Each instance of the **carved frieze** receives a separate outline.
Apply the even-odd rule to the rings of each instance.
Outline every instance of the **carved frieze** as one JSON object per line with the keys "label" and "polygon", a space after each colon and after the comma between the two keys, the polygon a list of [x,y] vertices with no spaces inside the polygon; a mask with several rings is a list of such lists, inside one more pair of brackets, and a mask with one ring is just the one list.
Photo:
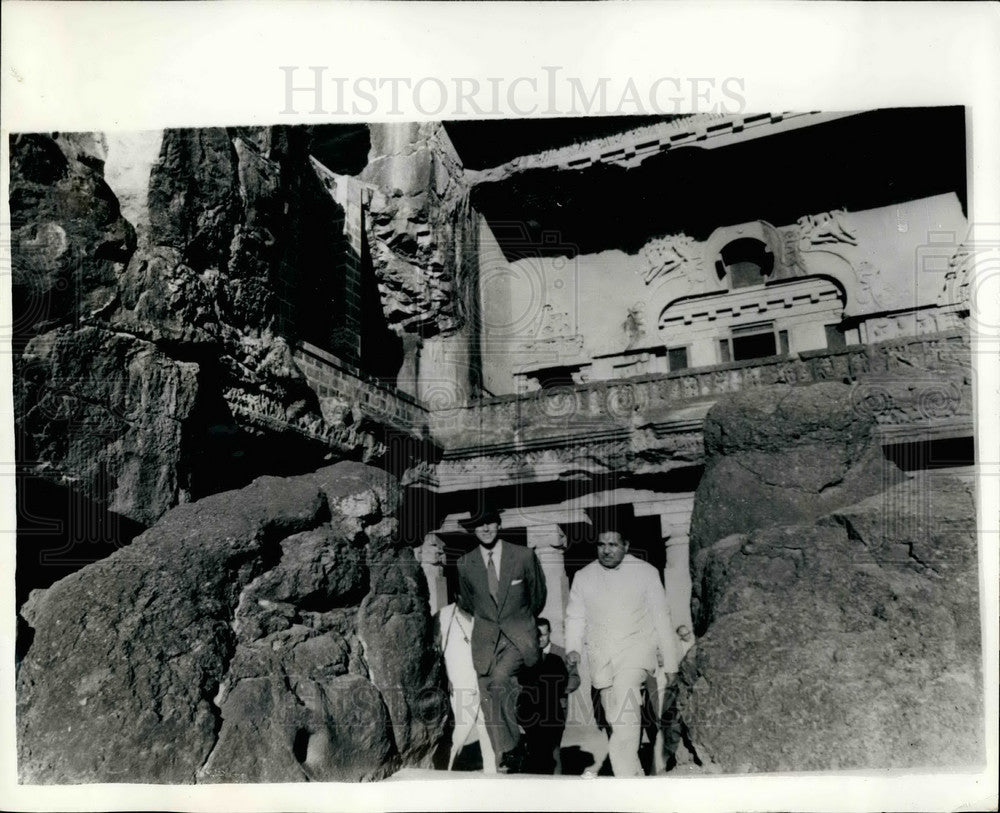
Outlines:
{"label": "carved frieze", "polygon": [[964,243],[959,245],[955,252],[949,260],[948,269],[945,275],[945,284],[943,294],[939,301],[939,305],[954,306],[963,311],[970,311],[970,271],[975,260],[975,254],[968,244]]}
{"label": "carved frieze", "polygon": [[702,451],[696,404],[708,404],[727,393],[773,384],[798,385],[822,381],[859,381],[856,407],[877,416],[880,423],[904,429],[911,424],[918,431],[921,422],[955,418],[959,423],[971,418],[971,359],[968,335],[962,331],[900,338],[867,347],[855,346],[834,351],[802,353],[796,356],[653,377],[545,389],[518,400],[483,404],[473,410],[478,426],[488,427],[494,454],[482,454],[472,447],[446,451],[446,458],[435,471],[449,489],[470,489],[472,481],[494,484],[546,481],[577,471],[611,476],[617,471],[661,471],[701,459]]}
{"label": "carved frieze", "polygon": [[798,249],[803,251],[807,251],[820,247],[827,247],[833,245],[858,245],[856,232],[849,220],[849,216],[845,208],[822,213],[806,215],[797,220],[797,225],[799,232]]}
{"label": "carved frieze", "polygon": [[646,286],[661,278],[682,279],[687,283],[688,290],[681,293],[690,293],[703,288],[708,282],[705,266],[702,244],[683,233],[653,240],[644,246],[642,252],[645,263],[644,279]]}

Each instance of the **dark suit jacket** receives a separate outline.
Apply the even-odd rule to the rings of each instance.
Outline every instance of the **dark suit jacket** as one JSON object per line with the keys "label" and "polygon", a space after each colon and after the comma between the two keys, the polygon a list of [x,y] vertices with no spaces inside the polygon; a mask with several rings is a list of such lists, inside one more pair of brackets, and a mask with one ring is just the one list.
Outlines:
{"label": "dark suit jacket", "polygon": [[519,679],[523,686],[518,705],[518,718],[525,730],[565,725],[566,719],[566,697],[569,692],[569,674],[567,666],[562,657],[551,651],[546,654],[542,654],[539,661],[533,666],[524,669]]}
{"label": "dark suit jacket", "polygon": [[533,550],[504,541],[498,578],[499,585],[498,598],[495,603],[489,591],[485,564],[479,546],[459,559],[457,565],[459,584],[458,605],[475,617],[471,643],[473,663],[478,674],[489,674],[500,633],[504,634],[518,649],[526,666],[533,666],[539,659],[536,618],[545,605],[546,595],[545,577]]}

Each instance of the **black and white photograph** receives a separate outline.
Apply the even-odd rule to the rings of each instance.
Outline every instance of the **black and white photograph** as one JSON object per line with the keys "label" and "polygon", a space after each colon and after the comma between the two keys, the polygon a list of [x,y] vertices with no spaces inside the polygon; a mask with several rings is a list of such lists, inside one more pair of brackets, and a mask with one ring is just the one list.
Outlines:
{"label": "black and white photograph", "polygon": [[[113,789],[67,809],[108,809],[120,786],[154,786],[144,805],[194,810],[173,789],[211,786],[238,809],[293,809],[254,797],[254,785],[327,788],[302,809],[505,809],[519,793],[548,809],[575,809],[593,791],[596,809],[678,809],[677,790],[706,794],[735,778],[963,776],[978,794],[954,804],[996,804],[996,780],[974,779],[995,764],[995,581],[997,444],[980,430],[996,413],[979,376],[996,362],[995,291],[1000,217],[983,223],[982,202],[997,200],[976,167],[977,107],[962,99],[856,105],[758,105],[746,75],[591,78],[544,62],[531,75],[367,77],[282,54],[265,88],[271,116],[125,127],[113,116],[84,127],[5,126],[5,361],[11,399],[4,521],[9,557],[10,766],[18,793],[94,785]],[[864,797],[771,803],[773,809],[887,809]],[[898,809],[937,809],[932,797],[900,799]],[[646,802],[614,801],[624,778]]]}

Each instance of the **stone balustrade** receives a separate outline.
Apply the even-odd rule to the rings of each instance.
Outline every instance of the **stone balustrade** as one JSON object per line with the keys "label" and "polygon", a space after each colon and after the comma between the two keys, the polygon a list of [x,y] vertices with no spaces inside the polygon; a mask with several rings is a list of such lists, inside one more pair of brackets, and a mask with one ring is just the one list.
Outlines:
{"label": "stone balustrade", "polygon": [[426,435],[429,411],[415,399],[393,386],[371,377],[344,361],[320,349],[303,342],[294,351],[294,357],[304,375],[320,399],[333,398],[358,407],[362,413],[375,421],[416,436]]}
{"label": "stone balustrade", "polygon": [[[726,393],[775,384],[805,384],[830,380],[856,382],[856,407],[873,413],[880,424],[890,426],[930,420],[972,420],[971,355],[968,334],[950,331],[834,350],[821,350],[632,378],[546,388],[527,394],[496,397],[432,418],[432,428],[446,450],[466,446],[514,443],[536,445],[546,437],[587,435],[598,439],[673,416],[682,418],[685,408],[713,402]],[[705,412],[693,410],[695,419]]]}
{"label": "stone balustrade", "polygon": [[371,419],[420,438],[428,435],[443,448],[446,457],[466,449],[489,453],[492,448],[539,448],[571,441],[590,443],[621,441],[640,428],[653,426],[658,438],[663,431],[696,430],[709,406],[723,394],[774,384],[805,384],[830,380],[855,382],[855,407],[873,414],[888,433],[906,433],[912,425],[972,423],[971,354],[968,334],[949,331],[833,350],[815,351],[614,380],[548,388],[529,393],[488,398],[468,405],[455,405],[431,410],[389,384],[370,378],[342,361],[306,344],[299,347],[294,356],[319,397],[340,399],[357,407]]}

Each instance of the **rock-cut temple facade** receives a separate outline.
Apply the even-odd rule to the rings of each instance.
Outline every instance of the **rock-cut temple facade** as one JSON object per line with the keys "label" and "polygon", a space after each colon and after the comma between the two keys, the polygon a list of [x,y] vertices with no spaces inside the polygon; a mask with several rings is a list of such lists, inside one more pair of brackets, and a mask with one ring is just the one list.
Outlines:
{"label": "rock-cut temple facade", "polygon": [[[965,471],[972,465],[967,210],[960,112],[880,111],[860,114],[704,115],[643,124],[528,152],[532,137],[490,147],[489,124],[373,125],[370,162],[357,178],[323,174],[365,243],[389,321],[403,339],[404,354],[395,384],[398,402],[420,411],[434,453],[408,467],[403,478],[411,492],[427,492],[411,525],[434,609],[454,600],[454,561],[471,543],[458,524],[483,496],[500,506],[505,537],[536,549],[549,582],[546,612],[561,643],[569,580],[589,560],[587,507],[628,504],[636,518],[632,549],[661,569],[674,618],[690,625],[689,532],[694,494],[703,472],[703,418],[720,396],[769,384],[851,383],[853,408],[876,417],[885,454],[907,471],[929,468]],[[296,356],[319,393],[338,391],[325,365],[344,359],[304,342]],[[903,136],[937,151],[938,169],[908,166],[892,145]]]}
{"label": "rock-cut temple facade", "polygon": [[[572,575],[594,558],[588,508],[618,506],[632,513],[631,551],[660,570],[674,621],[699,633],[695,553],[727,533],[751,531],[738,518],[769,510],[764,497],[719,519],[706,507],[729,479],[784,494],[780,525],[797,516],[795,494],[818,505],[844,484],[826,469],[887,478],[837,505],[894,489],[900,475],[951,474],[970,481],[974,462],[969,212],[963,108],[594,119],[396,123],[12,137],[15,335],[17,440],[21,469],[18,604],[32,586],[33,541],[45,533],[43,505],[70,504],[68,520],[115,517],[116,547],[174,507],[245,485],[260,474],[299,475],[346,458],[381,467],[399,484],[398,536],[415,554],[433,613],[456,598],[455,562],[475,542],[461,524],[484,500],[500,508],[503,538],[536,551],[547,581],[546,615],[556,644],[565,643],[565,611]],[[809,422],[822,391],[873,426],[880,463],[823,457],[826,426]],[[779,405],[741,413],[741,437],[726,437],[707,416],[720,400],[785,387],[803,414],[781,416]],[[782,426],[811,440],[814,460],[776,449]],[[738,451],[728,469],[712,464],[708,449]],[[793,462],[780,473],[754,463],[768,454]],[[420,734],[412,753],[429,750],[433,736]],[[86,219],[65,207],[86,198]]]}

